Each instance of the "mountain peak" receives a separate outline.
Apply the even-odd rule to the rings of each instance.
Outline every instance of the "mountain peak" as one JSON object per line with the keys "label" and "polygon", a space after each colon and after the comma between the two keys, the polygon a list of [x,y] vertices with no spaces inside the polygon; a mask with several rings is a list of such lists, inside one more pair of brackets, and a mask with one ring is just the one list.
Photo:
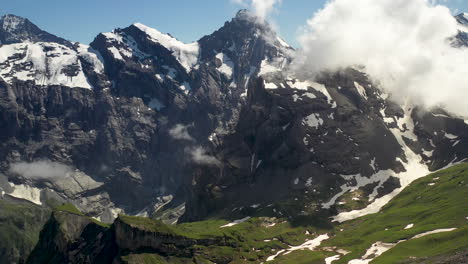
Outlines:
{"label": "mountain peak", "polygon": [[237,13],[235,17],[237,19],[247,20],[250,19],[255,18],[255,15],[253,13],[246,9],[240,9]]}
{"label": "mountain peak", "polygon": [[25,18],[10,14],[5,14],[7,15],[2,16],[0,20],[0,23],[3,30],[11,33],[15,31],[19,28],[23,27],[25,23],[31,23]]}
{"label": "mountain peak", "polygon": [[468,13],[460,13],[460,14],[456,16],[457,21],[461,24],[464,24],[462,25],[468,26]]}
{"label": "mountain peak", "polygon": [[7,14],[0,18],[0,44],[5,44],[20,43],[25,41],[34,42],[52,42],[64,45],[69,47],[73,46],[71,42],[44,31],[38,27],[33,23],[27,19],[22,17],[11,14]]}

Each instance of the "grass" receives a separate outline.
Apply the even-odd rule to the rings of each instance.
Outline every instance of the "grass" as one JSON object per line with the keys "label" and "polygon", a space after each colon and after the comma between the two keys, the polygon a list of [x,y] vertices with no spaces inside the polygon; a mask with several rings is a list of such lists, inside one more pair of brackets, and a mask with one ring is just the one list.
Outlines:
{"label": "grass", "polygon": [[73,204],[69,203],[65,203],[61,205],[54,208],[54,211],[57,212],[64,212],[80,216],[88,218],[90,221],[100,226],[108,228],[112,225],[104,223],[103,223],[91,217],[86,216],[86,215],[74,206]]}
{"label": "grass", "polygon": [[74,205],[70,203],[66,203],[56,207],[55,210],[56,211],[60,211],[69,213],[81,216],[85,216],[84,213],[83,213],[74,206]]}
{"label": "grass", "polygon": [[39,234],[42,228],[42,227],[50,216],[51,210],[43,207],[38,206],[28,202],[11,202],[4,200],[0,200],[0,248],[5,250],[0,256],[0,263],[15,263],[24,261],[26,256],[30,253],[39,239]]}
{"label": "grass", "polygon": [[379,257],[374,260],[373,263],[380,264],[384,264],[407,263],[408,261],[415,262],[419,260],[424,261],[429,258],[446,255],[450,255],[459,250],[468,248],[468,225],[464,225],[466,226],[450,232],[435,234],[412,240],[399,244]]}
{"label": "grass", "polygon": [[317,230],[313,228],[298,227],[294,227],[284,219],[268,218],[255,218],[231,227],[220,228],[229,222],[222,220],[209,220],[191,223],[185,223],[172,226],[166,225],[161,222],[147,218],[120,215],[119,218],[124,222],[133,226],[150,231],[181,236],[193,239],[221,238],[226,240],[230,246],[195,246],[194,249],[199,256],[203,256],[217,263],[220,258],[225,261],[225,258],[229,259],[234,263],[255,263],[271,255],[273,250],[278,250],[289,247],[289,245],[300,245],[306,240],[314,238],[314,234],[306,235],[306,230],[312,233]]}
{"label": "grass", "polygon": [[[220,220],[212,220],[168,226],[159,221],[139,217],[119,216],[123,221],[151,231],[173,234],[195,239],[221,237],[233,242],[233,246],[194,246],[197,254],[214,262],[230,260],[230,263],[258,263],[279,250],[304,243],[304,241],[315,238],[319,234],[328,233],[332,235],[330,239],[323,242],[321,248],[334,247],[352,252],[337,260],[334,264],[346,263],[350,260],[360,258],[372,244],[378,241],[392,243],[409,238],[424,232],[442,228],[458,228],[456,231],[432,235],[401,243],[381,256],[375,259],[375,263],[396,263],[410,259],[438,256],[468,247],[467,225],[468,183],[468,164],[462,164],[427,176],[414,182],[384,207],[380,213],[369,215],[341,224],[311,226],[316,223],[311,221],[310,226],[294,225],[285,219],[258,217],[228,228],[219,228],[228,221]],[[326,257],[337,254],[333,252],[323,251],[294,251],[287,255],[277,257],[272,263],[323,263]],[[349,194],[346,200],[351,203],[354,194]],[[403,229],[410,223],[415,224],[412,229]]]}
{"label": "grass", "polygon": [[[360,258],[373,243],[378,241],[395,243],[400,240],[407,239],[424,232],[442,228],[466,227],[468,223],[466,219],[468,199],[468,164],[462,164],[430,175],[414,182],[382,209],[380,213],[365,216],[336,226],[335,231],[335,237],[325,242],[323,246],[335,246],[352,252],[334,263],[347,263],[350,259]],[[468,247],[468,243],[458,244],[448,241],[447,246],[452,244],[452,248]],[[400,243],[396,248],[403,248],[407,243],[416,245],[418,240]],[[405,226],[411,223],[415,224],[413,228],[404,230]],[[420,254],[426,254],[424,248],[419,248]],[[429,236],[420,240],[424,241],[434,236]],[[451,251],[450,246],[441,251]],[[449,234],[435,235],[443,237]],[[345,229],[341,233],[339,229]]]}
{"label": "grass", "polygon": [[[227,242],[223,246],[216,244],[192,245],[191,250],[195,259],[164,256],[153,253],[130,253],[122,258],[123,263],[195,263],[199,264],[224,263],[238,264],[245,263],[258,263],[282,249],[299,245],[324,233],[328,233],[332,237],[314,251],[300,250],[279,256],[270,263],[293,264],[305,264],[324,263],[324,258],[337,254],[332,250],[343,249],[351,252],[332,264],[348,263],[351,259],[359,259],[373,243],[380,241],[390,243],[408,239],[418,234],[442,228],[458,228],[455,231],[430,235],[400,243],[390,250],[375,259],[373,263],[411,263],[415,261],[452,254],[462,249],[468,249],[468,222],[467,218],[468,190],[468,164],[461,164],[445,170],[429,175],[414,182],[383,208],[380,212],[340,224],[323,224],[321,219],[303,221],[309,225],[296,225],[292,220],[263,217],[256,217],[232,227],[221,228],[228,221],[216,219],[173,225],[167,225],[160,221],[148,218],[119,215],[121,221],[137,228],[161,234],[173,235],[195,240],[204,239],[220,239]],[[70,204],[64,204],[54,210],[87,217]],[[345,200],[351,200],[355,194],[349,193]],[[404,229],[409,224],[415,224],[411,229]]]}

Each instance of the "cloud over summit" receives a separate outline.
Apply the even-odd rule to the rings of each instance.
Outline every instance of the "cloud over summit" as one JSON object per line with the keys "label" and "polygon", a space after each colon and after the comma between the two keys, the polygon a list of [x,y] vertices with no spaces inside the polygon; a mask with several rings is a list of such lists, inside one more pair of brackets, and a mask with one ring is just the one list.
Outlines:
{"label": "cloud over summit", "polygon": [[468,92],[468,49],[453,48],[449,40],[458,33],[458,24],[447,7],[423,0],[331,0],[308,21],[307,25],[299,37],[300,49],[297,53],[293,69],[297,75],[307,78],[312,78],[322,71],[329,70],[339,70],[345,67],[359,65],[364,66],[367,73],[395,98],[401,101],[409,98],[413,103],[428,107],[440,106],[453,113],[468,116],[468,106],[465,102]]}

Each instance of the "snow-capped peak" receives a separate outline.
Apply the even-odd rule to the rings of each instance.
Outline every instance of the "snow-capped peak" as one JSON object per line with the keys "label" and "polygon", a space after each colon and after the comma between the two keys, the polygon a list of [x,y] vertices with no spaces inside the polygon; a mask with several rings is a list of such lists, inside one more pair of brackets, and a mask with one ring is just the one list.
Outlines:
{"label": "snow-capped peak", "polygon": [[198,63],[199,49],[199,44],[196,42],[186,44],[167,34],[162,33],[155,29],[147,26],[140,23],[136,23],[132,25],[134,26],[146,34],[150,40],[158,43],[174,53],[173,54],[182,66],[188,71]]}
{"label": "snow-capped peak", "polygon": [[7,32],[14,32],[17,28],[25,24],[26,19],[24,18],[9,14],[6,14],[8,15],[4,15],[1,19],[1,22],[3,30]]}
{"label": "snow-capped peak", "polygon": [[457,14],[456,18],[459,23],[465,26],[468,26],[468,13],[462,13],[458,15]]}

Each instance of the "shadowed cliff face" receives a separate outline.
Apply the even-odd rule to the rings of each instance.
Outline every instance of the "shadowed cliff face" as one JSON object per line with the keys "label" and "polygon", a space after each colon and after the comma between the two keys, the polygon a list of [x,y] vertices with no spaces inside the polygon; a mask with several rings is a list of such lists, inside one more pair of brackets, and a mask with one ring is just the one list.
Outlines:
{"label": "shadowed cliff face", "polygon": [[[193,172],[192,189],[183,220],[188,221],[200,220],[209,216],[223,215],[233,218],[260,214],[289,216],[293,218],[297,216],[324,216],[353,209],[362,209],[374,199],[378,199],[405,185],[411,177],[420,177],[430,170],[436,170],[467,157],[466,143],[468,132],[466,121],[450,117],[442,111],[426,112],[410,105],[400,106],[389,100],[366,75],[354,69],[348,69],[341,72],[323,74],[317,81],[322,84],[321,89],[311,89],[318,84],[309,83],[310,89],[297,89],[301,84],[285,81],[284,76],[268,76],[250,83],[246,104],[242,108],[235,132],[225,137],[212,154],[223,163],[216,165],[200,167]],[[351,194],[356,201],[364,199],[358,207],[347,208],[345,198]],[[414,164],[420,164],[422,169],[418,171],[413,169]]]}
{"label": "shadowed cliff face", "polygon": [[[194,162],[199,162],[212,145],[211,139],[230,133],[236,126],[240,110],[245,101],[248,80],[256,78],[265,61],[289,61],[287,53],[293,50],[281,44],[278,39],[270,40],[264,34],[275,36],[269,26],[257,24],[245,13],[241,13],[219,30],[195,43],[184,44],[172,37],[140,24],[98,35],[89,47],[56,39],[28,25],[29,21],[18,18],[18,26],[10,31],[16,34],[16,38],[3,47],[6,53],[0,64],[3,70],[0,86],[0,123],[2,144],[0,169],[6,173],[10,182],[17,186],[27,186],[26,193],[15,194],[10,190],[7,194],[28,197],[30,191],[39,193],[33,202],[40,203],[50,195],[60,201],[69,200],[86,212],[110,223],[121,209],[129,213],[152,213],[161,205],[159,197],[169,197],[178,191],[180,202],[185,199],[183,184],[187,182]],[[42,160],[63,164],[72,170],[61,179],[42,177],[29,178],[9,170],[13,163],[33,163]],[[181,138],[170,131],[177,127],[184,128],[188,136]],[[43,57],[39,61],[28,55],[34,52]]]}

